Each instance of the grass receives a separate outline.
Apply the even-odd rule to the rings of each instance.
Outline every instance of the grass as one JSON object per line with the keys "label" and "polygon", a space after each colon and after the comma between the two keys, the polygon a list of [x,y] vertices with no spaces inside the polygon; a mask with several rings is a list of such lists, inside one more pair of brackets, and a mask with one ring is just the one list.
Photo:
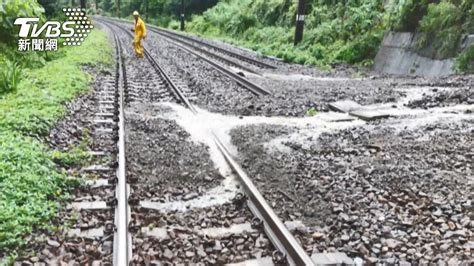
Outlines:
{"label": "grass", "polygon": [[[298,1],[280,0],[221,0],[213,7],[187,21],[186,29],[189,33],[214,39],[254,50],[261,55],[274,56],[286,62],[317,66],[320,70],[329,70],[333,66],[339,64],[352,64],[358,66],[363,70],[372,66],[385,32],[388,30],[416,32],[422,34],[416,51],[422,55],[436,59],[457,58],[458,71],[472,73],[472,52],[468,51],[461,54],[458,48],[462,35],[474,33],[474,9],[473,0],[430,0],[416,1],[400,0],[385,4],[386,1],[335,1],[308,0],[303,41],[298,46],[293,46],[295,16]],[[180,24],[176,17],[150,19],[145,22],[178,30]]]}
{"label": "grass", "polygon": [[[320,1],[312,0],[306,17],[304,38],[298,46],[293,46],[294,32],[294,17],[297,5],[295,1],[270,0],[238,1],[223,1],[199,16],[194,16],[187,25],[187,29],[191,32],[252,49],[263,55],[268,55],[280,58],[287,62],[328,67],[334,64],[346,63],[369,66],[376,54],[384,33],[384,7],[375,1],[369,1],[358,4],[352,2],[345,4],[330,4]],[[169,27],[175,28],[177,23],[170,23]]]}
{"label": "grass", "polygon": [[0,94],[2,94],[8,92],[15,91],[19,82],[21,79],[21,68],[19,63],[17,62],[13,62],[9,60],[5,62],[4,67],[0,72]]}
{"label": "grass", "polygon": [[[372,66],[385,32],[391,30],[418,32],[421,36],[417,51],[422,55],[437,59],[442,59],[456,57],[460,54],[458,48],[462,35],[474,33],[474,8],[472,0],[410,1],[396,1],[388,5],[381,1],[330,1],[308,0],[304,37],[299,45],[293,46],[295,15],[298,1],[278,0],[228,0],[222,1],[202,14],[193,16],[186,28],[191,33],[215,39],[254,50],[260,54],[277,57],[286,62],[317,66],[326,69],[338,64],[354,64],[363,68]],[[468,61],[471,54],[469,50],[458,59],[460,71],[467,68],[472,74]],[[168,28],[177,29],[179,24],[176,20],[168,24]]]}
{"label": "grass", "polygon": [[22,78],[15,91],[0,95],[0,234],[0,257],[17,252],[26,244],[25,237],[35,229],[48,229],[49,222],[56,217],[58,209],[63,201],[69,197],[68,192],[71,188],[66,173],[59,170],[58,162],[66,164],[83,158],[75,147],[71,147],[71,151],[63,152],[53,151],[39,140],[38,136],[45,135],[66,112],[65,103],[90,90],[91,75],[80,69],[82,65],[98,66],[112,63],[112,54],[106,35],[98,30],[94,30],[80,47],[61,48],[60,56],[38,68],[24,69]]}

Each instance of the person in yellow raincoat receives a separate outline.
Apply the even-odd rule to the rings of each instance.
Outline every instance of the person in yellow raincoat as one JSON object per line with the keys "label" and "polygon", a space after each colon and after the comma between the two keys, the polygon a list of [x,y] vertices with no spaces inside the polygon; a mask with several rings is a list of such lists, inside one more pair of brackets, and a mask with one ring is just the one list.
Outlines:
{"label": "person in yellow raincoat", "polygon": [[139,14],[136,10],[135,12],[134,10],[133,15],[135,19],[135,25],[133,30],[135,34],[134,33],[134,37],[133,46],[137,57],[142,58],[143,58],[144,54],[144,49],[141,42],[142,39],[146,38],[146,29],[144,21],[141,19]]}

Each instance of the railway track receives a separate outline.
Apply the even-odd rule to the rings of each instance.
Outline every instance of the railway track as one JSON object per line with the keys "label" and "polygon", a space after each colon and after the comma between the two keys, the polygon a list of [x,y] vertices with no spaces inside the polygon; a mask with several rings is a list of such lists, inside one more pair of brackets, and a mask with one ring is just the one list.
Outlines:
{"label": "railway track", "polygon": [[[133,35],[122,27],[109,21],[98,20],[110,28],[113,34],[116,46],[116,56],[117,62],[116,69],[116,84],[118,91],[118,105],[119,109],[118,130],[118,162],[116,192],[115,222],[114,245],[114,265],[128,265],[133,259],[132,246],[133,241],[129,229],[134,228],[135,221],[131,218],[131,209],[129,205],[130,200],[133,196],[130,191],[130,187],[126,179],[124,127],[124,107],[125,101],[124,97],[127,93],[127,75],[123,63],[122,50],[120,40],[115,29],[119,29],[131,37]],[[275,264],[304,265],[313,265],[314,263],[270,207],[250,179],[238,164],[234,160],[223,143],[216,134],[212,133],[214,141],[225,159],[237,177],[245,192],[245,196],[239,198],[246,201],[255,218],[252,223],[261,227],[277,251],[273,252],[273,259]],[[195,115],[199,115],[199,113],[190,102],[186,96],[169,74],[164,71],[147,50],[145,50],[145,57],[165,82],[167,87],[172,95]]]}
{"label": "railway track", "polygon": [[122,46],[120,41],[116,35],[114,36],[116,51],[116,84],[119,94],[118,102],[119,110],[118,133],[118,141],[117,145],[118,149],[118,156],[117,179],[116,193],[117,202],[115,212],[115,220],[116,230],[114,236],[114,252],[113,261],[114,265],[127,265],[130,260],[132,251],[131,240],[131,236],[128,230],[131,216],[130,206],[128,205],[129,191],[129,185],[127,184],[126,173],[125,148],[125,119],[124,115],[125,95],[124,93],[127,89],[128,85],[126,71],[124,65],[124,60],[122,54]]}
{"label": "railway track", "polygon": [[[149,29],[155,32],[173,39],[177,40],[181,43],[185,40],[186,44],[199,51],[203,50],[214,57],[221,59],[227,63],[227,59],[224,57],[219,55],[218,53],[228,56],[247,63],[254,66],[264,69],[277,69],[277,67],[259,60],[219,47],[194,38],[165,29],[153,25],[149,25]],[[233,64],[238,67],[243,66],[235,61],[228,60],[228,64]],[[120,23],[124,23],[125,21],[112,18],[110,19]],[[206,49],[214,50],[219,53],[207,51]],[[253,69],[249,69],[248,71],[256,73]]]}
{"label": "railway track", "polygon": [[224,49],[214,45],[201,41],[191,37],[168,30],[156,27],[157,26],[151,26],[151,29],[162,34],[162,35],[173,36],[180,39],[185,40],[191,43],[193,47],[197,47],[202,46],[211,49],[215,50],[221,53],[229,56],[256,66],[260,68],[267,69],[276,69],[277,67],[258,60],[256,60],[247,56],[242,55],[229,50]]}
{"label": "railway track", "polygon": [[197,51],[202,54],[204,54],[224,63],[235,67],[254,74],[259,74],[259,72],[253,69],[242,64],[213,52],[212,51],[194,44],[193,42],[186,39],[183,39],[171,34],[169,34],[165,31],[154,27],[150,27],[150,30],[165,37],[166,38],[178,43],[185,45],[185,46]]}
{"label": "railway track", "polygon": [[[124,130],[124,91],[127,86],[127,79],[121,55],[122,49],[120,40],[114,36],[113,42],[115,47],[115,72],[105,75],[95,92],[93,102],[95,106],[90,127],[91,148],[90,155],[93,164],[82,168],[81,172],[95,178],[88,182],[76,195],[76,199],[67,208],[77,211],[76,224],[67,232],[67,239],[74,243],[87,242],[89,250],[85,252],[89,255],[96,251],[96,262],[107,264],[113,262],[115,266],[120,261],[126,261],[130,252],[128,244],[130,237],[126,229],[130,215],[130,211],[126,202],[128,188],[125,177]],[[77,259],[83,263],[87,261],[86,257],[78,255]],[[72,253],[77,249],[71,244]],[[97,254],[100,250],[101,258]]]}
{"label": "railway track", "polygon": [[[215,69],[252,93],[258,96],[272,95],[272,93],[230,69],[217,62],[218,61],[223,62],[232,66],[254,73],[257,73],[254,70],[234,61],[230,60],[215,53],[192,44],[188,41],[185,41],[170,34],[165,33],[161,30],[155,27],[151,27],[151,31],[166,37],[168,41],[175,45],[180,49],[206,62]],[[117,23],[123,23],[125,22],[113,19],[105,19],[101,18],[102,20]],[[245,61],[253,60],[241,55],[240,59]],[[228,51],[229,53],[237,55],[235,53]],[[212,59],[210,57],[217,59],[217,61]],[[254,60],[255,62],[260,62],[255,60]],[[236,58],[240,57],[234,56]]]}

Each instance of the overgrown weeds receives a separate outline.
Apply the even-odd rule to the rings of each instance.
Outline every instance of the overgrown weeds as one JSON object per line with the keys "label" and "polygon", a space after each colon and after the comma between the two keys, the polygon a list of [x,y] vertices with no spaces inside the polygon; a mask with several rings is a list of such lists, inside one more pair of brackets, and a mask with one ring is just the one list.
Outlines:
{"label": "overgrown weeds", "polygon": [[456,66],[455,66],[458,73],[474,73],[474,44],[472,44],[459,55],[456,60]]}
{"label": "overgrown weeds", "polygon": [[[365,1],[353,0],[308,0],[307,13],[305,17],[305,29],[303,41],[297,46],[293,46],[295,15],[298,1],[282,0],[231,0],[221,2],[201,15],[193,17],[187,28],[189,31],[253,49],[261,54],[279,57],[287,62],[321,66],[344,63],[370,66],[377,53],[384,34],[388,30],[416,32],[422,34],[418,46],[418,52],[438,60],[459,55],[459,46],[462,35],[474,33],[474,0],[400,0],[387,2],[382,0]],[[468,52],[459,59],[459,66],[464,66]]]}
{"label": "overgrown weeds", "polygon": [[284,61],[311,65],[328,65],[336,63],[354,63],[367,62],[374,57],[383,36],[384,26],[384,7],[381,1],[310,1],[306,18],[304,39],[297,47],[293,46],[294,30],[294,18],[296,13],[297,1],[281,0],[260,0],[254,1],[244,0],[242,1],[222,1],[201,16],[195,16],[188,25],[189,30],[196,33],[218,38],[251,48],[262,54],[275,56],[283,59]]}
{"label": "overgrown weeds", "polygon": [[12,61],[8,60],[6,60],[2,65],[0,69],[0,95],[4,94],[5,93],[16,91],[21,78],[22,70],[22,69],[19,62]]}
{"label": "overgrown weeds", "polygon": [[467,34],[474,34],[474,0],[424,0],[420,1],[404,0],[399,0],[392,10],[390,16],[390,29],[400,31],[418,32],[421,36],[417,45],[417,50],[423,55],[438,59],[444,59],[459,56],[463,58],[458,58],[458,67],[465,67],[466,56],[470,55],[469,51],[460,54],[460,46],[462,37]]}
{"label": "overgrown weeds", "polygon": [[442,59],[455,56],[458,52],[458,48],[462,33],[462,12],[457,6],[449,2],[442,2],[438,4],[429,4],[427,13],[420,22],[420,31],[423,33],[418,45],[420,49],[430,46],[434,49],[434,58],[438,58]]}
{"label": "overgrown weeds", "polygon": [[18,38],[18,34],[17,28],[14,24],[15,19],[19,17],[38,17],[43,19],[44,8],[35,0],[2,0],[0,3],[0,43],[11,43]]}

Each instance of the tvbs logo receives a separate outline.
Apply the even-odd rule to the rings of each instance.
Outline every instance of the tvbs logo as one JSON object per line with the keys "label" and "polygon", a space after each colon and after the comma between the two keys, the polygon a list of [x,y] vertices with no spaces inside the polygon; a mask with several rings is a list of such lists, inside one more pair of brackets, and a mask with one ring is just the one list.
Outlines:
{"label": "tvbs logo", "polygon": [[17,18],[13,24],[20,26],[19,34],[18,47],[18,51],[56,51],[58,48],[58,39],[65,46],[80,46],[82,43],[94,27],[89,19],[86,15],[84,9],[74,8],[64,8],[63,11],[68,18],[66,22],[48,21],[41,26],[39,24],[39,18]]}

